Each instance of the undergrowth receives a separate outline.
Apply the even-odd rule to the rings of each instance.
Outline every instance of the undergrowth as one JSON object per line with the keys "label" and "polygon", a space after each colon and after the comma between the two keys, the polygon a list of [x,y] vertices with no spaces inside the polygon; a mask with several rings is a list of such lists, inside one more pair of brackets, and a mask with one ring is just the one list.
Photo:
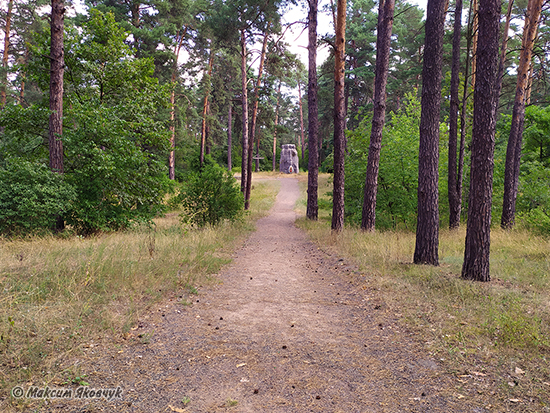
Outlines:
{"label": "undergrowth", "polygon": [[74,382],[79,373],[74,371],[74,366],[66,366],[65,362],[71,355],[80,354],[82,346],[95,341],[108,340],[125,335],[144,312],[165,297],[183,292],[189,294],[196,293],[198,288],[214,280],[213,275],[230,260],[231,253],[242,243],[245,237],[254,227],[254,221],[265,214],[273,204],[278,188],[278,181],[254,183],[250,210],[245,219],[234,222],[222,222],[217,227],[207,226],[198,230],[180,224],[177,210],[155,220],[154,224],[137,227],[127,230],[85,238],[79,236],[63,237],[49,236],[10,240],[0,238],[0,399],[7,398],[12,387],[25,382],[44,383]]}

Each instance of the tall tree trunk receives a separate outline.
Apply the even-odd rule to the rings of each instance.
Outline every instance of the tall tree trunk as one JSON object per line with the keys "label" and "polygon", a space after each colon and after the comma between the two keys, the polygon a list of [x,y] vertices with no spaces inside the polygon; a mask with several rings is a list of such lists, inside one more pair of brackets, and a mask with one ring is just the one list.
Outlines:
{"label": "tall tree trunk", "polygon": [[49,122],[49,158],[51,170],[59,173],[63,173],[63,155],[62,132],[63,102],[63,89],[64,57],[63,40],[64,14],[65,10],[63,0],[52,0],[51,27],[51,43],[50,66],[50,113]]}
{"label": "tall tree trunk", "polygon": [[466,117],[468,96],[470,88],[469,78],[470,60],[470,53],[472,45],[473,35],[473,5],[471,1],[468,16],[468,31],[466,53],[466,58],[463,90],[461,103],[460,122],[460,143],[458,159],[457,188],[458,199],[462,202],[462,191],[464,168],[465,145],[466,141],[467,124]]}
{"label": "tall tree trunk", "polygon": [[423,264],[438,265],[438,247],[439,225],[438,194],[439,129],[441,90],[441,77],[444,25],[445,9],[445,2],[441,0],[428,0],[425,28],[425,46],[423,62],[420,130],[419,153],[418,208],[416,239],[414,258],[414,264]]}
{"label": "tall tree trunk", "polygon": [[175,87],[177,74],[178,62],[180,52],[182,45],[183,40],[187,32],[187,27],[185,27],[183,32],[180,37],[180,33],[178,30],[178,35],[176,36],[175,57],[174,66],[172,70],[171,81],[171,87],[172,85],[170,101],[171,105],[170,116],[170,144],[171,150],[169,154],[169,179],[174,180],[175,178]]}
{"label": "tall tree trunk", "polygon": [[276,162],[277,146],[276,141],[277,143],[277,128],[278,124],[279,106],[280,97],[281,81],[279,81],[279,85],[278,86],[276,103],[275,120],[274,125],[275,127],[273,137],[273,149],[272,170],[276,172]]}
{"label": "tall tree trunk", "polygon": [[[63,41],[64,29],[64,14],[65,10],[63,0],[52,0],[51,21],[50,79],[50,91],[49,106],[50,110],[49,125],[49,165],[51,170],[60,174],[64,172],[63,157],[62,130],[63,126],[63,91],[64,57]],[[58,216],[56,221],[56,230],[62,230],[64,227],[64,222],[62,217]]]}
{"label": "tall tree trunk", "polygon": [[211,48],[207,71],[205,78],[205,92],[203,109],[202,124],[201,134],[200,157],[200,167],[202,168],[204,161],[205,148],[207,135],[207,118],[209,103],[209,99],[211,84],[211,77],[213,65],[214,52],[213,48]]}
{"label": "tall tree trunk", "polygon": [[4,34],[4,48],[2,62],[2,67],[3,71],[2,76],[2,83],[0,91],[0,107],[4,108],[6,101],[7,92],[8,84],[8,64],[10,41],[11,22],[13,5],[13,0],[9,0],[6,17],[5,23]]}
{"label": "tall tree trunk", "polygon": [[299,95],[299,102],[300,122],[301,142],[301,148],[302,152],[301,156],[303,162],[304,159],[305,146],[304,135],[304,131],[303,110],[302,100],[301,89],[301,82],[299,79],[298,83]]}
{"label": "tall tree trunk", "polygon": [[344,188],[345,178],[344,174],[345,154],[345,95],[344,91],[345,73],[345,40],[346,18],[346,0],[337,0],[337,6],[335,52],[334,93],[334,168],[333,191],[332,230],[338,232],[343,230],[344,224]]}
{"label": "tall tree trunk", "polygon": [[462,269],[462,278],[480,281],[489,281],[490,231],[494,159],[496,102],[498,59],[498,38],[500,18],[500,0],[481,0],[478,14],[479,24],[479,38],[477,48],[477,66],[478,74],[475,86],[472,140],[469,202],[464,262]]}
{"label": "tall tree trunk", "polygon": [[318,117],[317,94],[317,73],[316,69],[317,41],[317,18],[318,0],[309,0],[308,29],[308,144],[309,148],[308,165],[308,169],[307,210],[306,215],[309,220],[318,220],[318,172],[319,158]]}
{"label": "tall tree trunk", "polygon": [[367,169],[363,203],[361,229],[368,231],[375,231],[377,189],[382,136],[385,121],[386,99],[386,90],[388,74],[392,29],[395,4],[395,0],[381,0],[379,6],[376,51],[377,49],[375,76],[374,107],[368,158],[367,163]]}
{"label": "tall tree trunk", "polygon": [[229,102],[228,117],[228,151],[227,155],[228,169],[230,172],[232,169],[232,101]]}
{"label": "tall tree trunk", "polygon": [[477,65],[477,48],[479,28],[478,12],[479,10],[479,0],[472,0],[473,6],[473,15],[472,36],[473,34],[472,41],[472,56],[471,60],[472,68],[472,78],[471,82],[473,87],[475,88],[476,77]]}
{"label": "tall tree trunk", "polygon": [[452,64],[450,94],[449,138],[448,155],[448,188],[449,210],[449,228],[452,229],[458,228],[460,224],[461,202],[461,197],[457,174],[457,150],[458,128],[459,106],[459,83],[460,61],[460,43],[462,23],[461,24],[462,10],[462,0],[456,0],[454,16],[454,27],[452,53]]}
{"label": "tall tree trunk", "polygon": [[242,151],[241,174],[241,191],[245,194],[247,186],[247,170],[248,162],[247,158],[248,154],[248,109],[247,86],[247,54],[245,30],[242,28],[240,41],[241,43],[241,75],[242,83],[241,81],[242,90],[241,88],[242,110]]}
{"label": "tall tree trunk", "polygon": [[255,134],[259,100],[259,93],[263,71],[267,47],[268,33],[269,27],[264,34],[264,37],[261,55],[258,76],[255,88],[253,107],[251,123],[249,134],[248,159],[247,176],[247,182],[245,194],[245,210],[249,210],[251,191],[252,169],[253,149]]}
{"label": "tall tree trunk", "polygon": [[531,62],[532,52],[542,7],[543,0],[529,0],[525,19],[522,46],[519,64],[517,71],[517,80],[511,127],[507,148],[505,168],[504,193],[502,217],[501,218],[501,227],[504,229],[510,229],[514,226],[516,201],[519,181],[519,176],[520,166],[523,125],[525,114],[525,95],[528,82],[528,75]]}
{"label": "tall tree trunk", "polygon": [[497,93],[497,102],[496,106],[499,106],[500,93],[502,86],[507,49],[507,45],[509,37],[508,33],[510,28],[511,19],[514,0],[509,0],[504,28],[502,35],[502,41],[500,58],[497,78],[498,84]]}

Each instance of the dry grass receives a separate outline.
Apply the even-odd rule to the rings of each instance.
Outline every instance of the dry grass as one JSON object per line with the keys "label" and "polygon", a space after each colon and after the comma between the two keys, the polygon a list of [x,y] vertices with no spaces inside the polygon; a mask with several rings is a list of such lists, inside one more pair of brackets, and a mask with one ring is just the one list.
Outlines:
{"label": "dry grass", "polygon": [[[435,357],[446,360],[449,370],[462,374],[468,371],[491,371],[500,380],[499,387],[502,397],[521,398],[536,395],[550,403],[550,271],[550,240],[520,230],[508,232],[493,228],[491,239],[491,268],[492,280],[489,284],[465,281],[460,278],[464,247],[465,228],[455,231],[441,230],[440,235],[440,267],[412,265],[416,234],[410,232],[396,231],[364,233],[357,229],[348,227],[340,234],[330,234],[329,210],[320,210],[319,222],[311,222],[303,219],[298,222],[316,243],[356,262],[364,274],[365,284],[376,288],[392,313],[417,334],[418,338]],[[320,196],[328,191],[327,176],[320,178]],[[517,379],[516,367],[525,372]]]}
{"label": "dry grass", "polygon": [[65,366],[64,360],[81,353],[82,346],[125,336],[138,317],[156,302],[167,297],[181,297],[180,301],[185,304],[185,298],[201,286],[213,281],[212,275],[230,260],[231,253],[242,243],[247,233],[253,229],[253,221],[268,212],[278,191],[278,181],[256,182],[250,212],[241,222],[224,223],[217,227],[195,230],[180,226],[177,212],[155,220],[154,226],[144,226],[127,231],[87,238],[75,237],[64,239],[57,237],[39,237],[20,240],[0,240],[0,399],[8,396],[13,385],[32,382],[45,384],[69,382],[81,379],[77,368]]}

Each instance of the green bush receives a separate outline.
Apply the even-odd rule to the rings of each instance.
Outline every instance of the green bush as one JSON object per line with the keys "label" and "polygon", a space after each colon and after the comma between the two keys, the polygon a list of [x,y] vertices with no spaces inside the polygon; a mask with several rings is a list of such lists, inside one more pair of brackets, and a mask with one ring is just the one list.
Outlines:
{"label": "green bush", "polygon": [[182,187],[179,197],[184,212],[180,215],[182,222],[202,227],[208,224],[215,225],[224,219],[235,220],[242,215],[244,201],[240,188],[232,174],[222,167],[207,158],[202,170],[189,172]]}
{"label": "green bush", "polygon": [[5,168],[0,170],[0,233],[7,234],[25,234],[55,227],[56,217],[63,214],[69,210],[76,196],[74,189],[64,181],[64,176],[52,172],[43,164],[33,163],[19,159],[7,160]]}

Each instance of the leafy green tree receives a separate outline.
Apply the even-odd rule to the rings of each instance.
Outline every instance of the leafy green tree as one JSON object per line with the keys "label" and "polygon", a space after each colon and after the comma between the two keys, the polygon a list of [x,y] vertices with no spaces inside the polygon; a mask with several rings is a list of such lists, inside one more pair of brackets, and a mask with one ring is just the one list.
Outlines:
{"label": "leafy green tree", "polygon": [[76,196],[74,189],[64,180],[62,175],[51,171],[44,163],[37,163],[18,158],[12,158],[6,163],[4,168],[0,168],[0,234],[25,234],[55,228],[57,221],[57,217],[62,216],[69,210]]}
{"label": "leafy green tree", "polygon": [[180,216],[183,222],[201,227],[208,225],[215,225],[226,219],[233,221],[240,217],[243,211],[244,199],[236,180],[228,170],[218,165],[207,155],[201,170],[197,171],[190,171],[187,175],[178,198],[183,208],[183,212]]}
{"label": "leafy green tree", "polygon": [[[162,208],[164,194],[167,187],[166,169],[163,160],[168,149],[169,135],[166,118],[159,117],[159,109],[168,104],[168,88],[160,86],[153,76],[154,66],[151,59],[135,59],[125,41],[127,34],[114,20],[114,16],[92,9],[88,19],[80,30],[69,29],[65,39],[66,85],[64,121],[65,182],[74,188],[77,196],[65,214],[66,221],[82,234],[126,227],[135,221],[150,219]],[[43,152],[33,147],[45,139],[39,125],[47,124],[48,111],[38,104],[26,109],[8,109],[2,122],[7,126],[1,141],[13,155],[29,156],[37,160]],[[29,72],[44,89],[48,83],[48,72],[41,70],[47,60],[36,58],[48,55],[42,52],[48,49],[48,39],[44,36],[34,52],[35,58],[29,66]],[[33,137],[30,145],[26,145],[25,137]]]}

